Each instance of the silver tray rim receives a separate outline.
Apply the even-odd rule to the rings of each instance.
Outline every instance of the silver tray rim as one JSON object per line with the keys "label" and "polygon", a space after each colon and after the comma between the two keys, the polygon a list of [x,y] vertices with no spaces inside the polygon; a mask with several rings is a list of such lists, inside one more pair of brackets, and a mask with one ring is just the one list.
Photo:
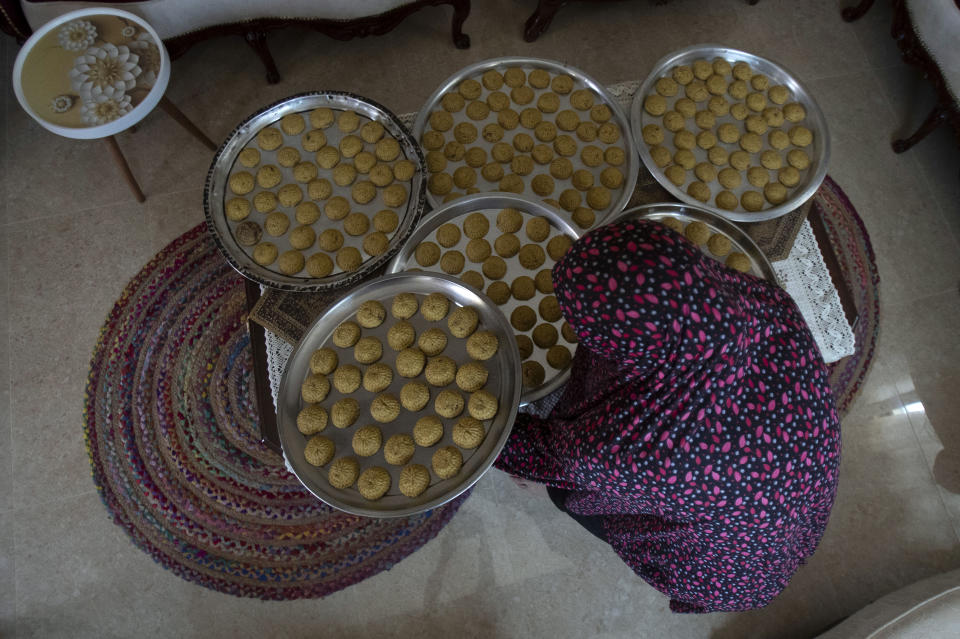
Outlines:
{"label": "silver tray rim", "polygon": [[713,211],[701,206],[696,206],[684,203],[654,203],[630,208],[622,212],[615,218],[610,220],[607,224],[636,219],[651,219],[653,215],[681,215],[714,225],[730,236],[743,247],[753,261],[758,264],[765,280],[777,286],[782,287],[774,269],[768,259],[749,235],[730,221],[717,215]]}
{"label": "silver tray rim", "polygon": [[[246,278],[268,287],[288,291],[310,292],[334,290],[355,285],[386,263],[401,247],[421,217],[426,203],[425,159],[421,147],[394,113],[376,101],[346,91],[320,90],[294,94],[263,107],[246,118],[228,135],[215,154],[206,177],[203,196],[203,209],[208,230],[224,258],[239,273]],[[323,106],[355,108],[369,117],[373,113],[399,141],[408,159],[415,159],[418,166],[411,185],[407,211],[390,241],[389,249],[379,256],[368,258],[357,271],[336,274],[321,278],[304,278],[282,275],[256,264],[235,242],[226,221],[223,206],[227,178],[238,154],[262,127],[289,113]]]}
{"label": "silver tray rim", "polygon": [[376,508],[371,501],[369,507],[358,507],[345,503],[323,485],[305,480],[307,470],[318,471],[300,456],[290,454],[290,437],[304,437],[296,427],[296,413],[290,414],[291,406],[299,406],[301,381],[309,365],[309,359],[314,349],[323,344],[338,324],[355,313],[360,303],[400,286],[398,292],[442,292],[462,303],[464,299],[485,306],[490,319],[500,334],[513,335],[513,329],[492,300],[451,276],[445,274],[411,273],[388,274],[353,290],[341,298],[316,319],[298,343],[287,362],[278,391],[278,433],[285,463],[305,488],[323,502],[339,510],[356,515],[384,518],[410,516],[435,508],[451,501],[473,486],[490,468],[501,452],[510,434],[518,412],[521,387],[519,351],[514,340],[506,340],[502,370],[506,379],[503,385],[503,393],[499,398],[503,413],[497,415],[500,431],[495,440],[485,439],[475,454],[486,453],[486,458],[468,474],[464,476],[440,496],[428,499],[423,496],[409,499],[411,506],[397,509]]}
{"label": "silver tray rim", "polygon": [[[406,267],[420,241],[444,223],[461,215],[481,209],[498,208],[520,208],[526,212],[544,216],[566,233],[577,239],[586,231],[581,231],[565,220],[556,209],[545,203],[523,195],[500,192],[486,192],[467,195],[444,205],[426,215],[405,244],[389,264],[387,273],[400,273]],[[521,407],[545,397],[565,384],[570,378],[571,363],[548,382],[527,392],[522,392],[520,402]],[[460,282],[465,286],[474,290],[467,284]],[[515,333],[511,325],[511,335]]]}
{"label": "silver tray rim", "polygon": [[[523,56],[507,56],[483,60],[464,67],[446,79],[429,97],[417,113],[412,132],[413,138],[419,142],[423,134],[430,111],[451,88],[472,75],[503,65],[527,65],[568,74],[583,82],[604,99],[606,104],[610,107],[622,128],[626,147],[627,167],[623,193],[617,202],[611,205],[608,211],[602,214],[598,214],[591,228],[602,226],[607,218],[623,210],[632,196],[636,185],[640,165],[637,161],[637,145],[633,135],[629,116],[606,88],[591,76],[578,68],[559,61]],[[427,191],[426,196],[433,210],[443,205],[433,194]]]}
{"label": "silver tray rim", "polygon": [[[668,54],[659,60],[635,93],[631,106],[630,120],[636,148],[645,167],[661,185],[676,198],[692,206],[706,209],[728,220],[735,222],[761,222],[777,218],[793,211],[815,194],[826,176],[831,152],[831,144],[827,122],[820,107],[806,86],[785,66],[774,60],[731,47],[709,43],[689,46]],[[708,56],[723,57],[728,60],[748,62],[768,74],[771,69],[777,72],[779,81],[786,83],[807,109],[807,114],[820,140],[819,151],[815,156],[816,170],[808,175],[807,185],[781,204],[759,212],[729,211],[708,205],[693,198],[673,184],[654,163],[646,144],[642,142],[643,97],[648,94],[656,80],[669,68],[692,56]]]}

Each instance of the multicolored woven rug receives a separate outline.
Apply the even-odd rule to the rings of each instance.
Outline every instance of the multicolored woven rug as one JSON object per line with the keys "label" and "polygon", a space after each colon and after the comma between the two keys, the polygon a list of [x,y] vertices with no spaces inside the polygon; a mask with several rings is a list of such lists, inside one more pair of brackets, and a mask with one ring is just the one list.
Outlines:
{"label": "multicolored woven rug", "polygon": [[[325,596],[389,568],[434,537],[456,512],[467,494],[442,508],[406,519],[372,519],[347,515],[318,503],[285,468],[280,457],[260,443],[251,383],[252,362],[245,320],[244,282],[222,258],[201,224],[168,245],[129,283],[106,321],[92,359],[84,411],[85,432],[95,483],[113,520],[128,532],[135,544],[177,575],[208,588],[235,595],[275,600]],[[841,414],[850,405],[870,367],[879,329],[878,277],[872,248],[862,221],[839,186],[828,177],[814,199],[858,310],[857,353],[830,366],[832,385]]]}
{"label": "multicolored woven rug", "polygon": [[818,208],[831,245],[848,288],[853,296],[858,315],[857,323],[853,328],[856,341],[856,353],[828,366],[830,373],[830,384],[833,389],[838,410],[841,415],[845,414],[851,403],[858,393],[872,362],[879,334],[880,317],[879,296],[879,276],[872,246],[866,229],[862,220],[839,185],[827,176],[814,197],[813,206]]}
{"label": "multicolored woven rug", "polygon": [[375,519],[352,516],[325,506],[306,491],[284,467],[282,458],[260,443],[251,383],[252,360],[246,325],[244,283],[219,254],[204,225],[199,225],[167,246],[129,283],[106,321],[92,359],[85,402],[85,433],[96,486],[113,520],[128,532],[135,544],[180,577],[226,594],[275,600],[325,596],[389,568],[433,538],[453,516],[467,495],[441,508],[411,518]]}

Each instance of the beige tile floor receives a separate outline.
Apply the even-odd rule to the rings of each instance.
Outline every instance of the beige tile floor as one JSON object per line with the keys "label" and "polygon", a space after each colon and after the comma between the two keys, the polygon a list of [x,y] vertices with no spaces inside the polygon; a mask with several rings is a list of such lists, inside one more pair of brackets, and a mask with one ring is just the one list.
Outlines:
{"label": "beige tile floor", "polygon": [[835,0],[763,0],[753,8],[738,0],[676,0],[663,7],[641,0],[618,3],[574,3],[559,14],[549,32],[533,45],[521,41],[521,25],[535,3],[531,0],[479,0],[466,26],[473,48],[460,52],[449,44],[449,8],[425,9],[388,35],[343,43],[293,28],[270,39],[285,80],[266,86],[259,62],[239,37],[199,44],[174,64],[169,95],[215,139],[222,139],[238,121],[262,105],[298,91],[335,87],[368,96],[401,113],[416,110],[439,82],[463,65],[498,55],[530,55],[568,61],[606,83],[640,78],[668,51],[697,42],[721,42],[780,60],[807,82],[826,113],[835,145],[829,172],[847,192],[871,232],[883,283],[882,336],[872,372],[844,427],[844,453],[838,502],[819,551],[768,608],[750,613],[679,616],[669,613],[666,599],[632,574],[611,551],[554,509],[542,492],[520,490],[499,471],[486,475],[456,518],[434,541],[389,571],[323,600],[273,603],[230,598],[187,583],[156,566],[110,522],[93,487],[81,433],[81,403],[89,356],[102,321],[127,280],[163,245],[202,220],[201,189],[211,155],[161,112],[149,116],[137,132],[120,140],[149,200],[139,206],[121,181],[103,143],[62,140],[36,125],[17,107],[8,79],[17,47],[3,37],[0,85],[4,89],[0,126],[0,321],[0,636],[293,636],[638,637],[810,637],[872,600],[909,582],[960,566],[960,348],[955,319],[960,313],[960,162],[953,132],[943,129],[903,156],[888,148],[893,132],[909,132],[931,106],[931,92],[915,71],[902,64],[888,32],[891,11],[883,0],[857,25],[844,24]]}

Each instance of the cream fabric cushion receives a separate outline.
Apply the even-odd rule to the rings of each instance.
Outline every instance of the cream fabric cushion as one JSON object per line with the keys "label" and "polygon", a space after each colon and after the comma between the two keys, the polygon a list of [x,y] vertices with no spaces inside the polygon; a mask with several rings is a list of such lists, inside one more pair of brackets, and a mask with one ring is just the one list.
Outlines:
{"label": "cream fabric cushion", "polygon": [[921,638],[928,639],[960,637],[960,569],[920,581],[889,594],[866,606],[816,639],[916,639]]}
{"label": "cream fabric cushion", "polygon": [[954,101],[960,103],[960,10],[954,0],[907,0],[906,4],[916,33],[926,49],[939,67]]}
{"label": "cream fabric cushion", "polygon": [[[126,10],[143,18],[165,39],[207,27],[251,20],[259,18],[284,18],[348,20],[380,14],[406,4],[410,4],[409,0],[176,0],[148,0],[143,2],[101,5]],[[98,6],[97,2],[34,2],[22,1],[22,7],[29,24],[35,29],[59,15],[78,9]]]}

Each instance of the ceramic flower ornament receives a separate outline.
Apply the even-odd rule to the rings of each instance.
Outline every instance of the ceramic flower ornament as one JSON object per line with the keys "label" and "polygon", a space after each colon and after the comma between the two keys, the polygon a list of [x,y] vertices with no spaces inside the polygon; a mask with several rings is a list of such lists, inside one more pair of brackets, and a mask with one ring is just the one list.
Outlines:
{"label": "ceramic flower ornament", "polygon": [[94,44],[97,36],[97,31],[93,24],[86,20],[74,20],[61,27],[58,32],[58,40],[61,47],[70,51],[83,51]]}
{"label": "ceramic flower ornament", "polygon": [[138,64],[142,72],[136,79],[136,86],[142,88],[152,88],[160,71],[161,61],[160,50],[152,37],[147,32],[141,32],[136,38],[128,43],[129,49],[139,56]]}
{"label": "ceramic flower ornament", "polygon": [[92,46],[76,59],[74,67],[69,73],[73,88],[85,99],[97,90],[103,93],[108,87],[122,93],[134,88],[137,77],[143,72],[138,64],[139,56],[131,52],[126,45],[118,46],[110,43],[106,43],[101,46]]}
{"label": "ceramic flower ornament", "polygon": [[56,113],[64,113],[72,107],[74,102],[73,97],[66,95],[59,95],[52,100],[49,107]]}
{"label": "ceramic flower ornament", "polygon": [[129,112],[132,108],[130,96],[115,90],[112,86],[84,100],[81,106],[81,114],[85,122],[91,125],[101,125],[114,120]]}

